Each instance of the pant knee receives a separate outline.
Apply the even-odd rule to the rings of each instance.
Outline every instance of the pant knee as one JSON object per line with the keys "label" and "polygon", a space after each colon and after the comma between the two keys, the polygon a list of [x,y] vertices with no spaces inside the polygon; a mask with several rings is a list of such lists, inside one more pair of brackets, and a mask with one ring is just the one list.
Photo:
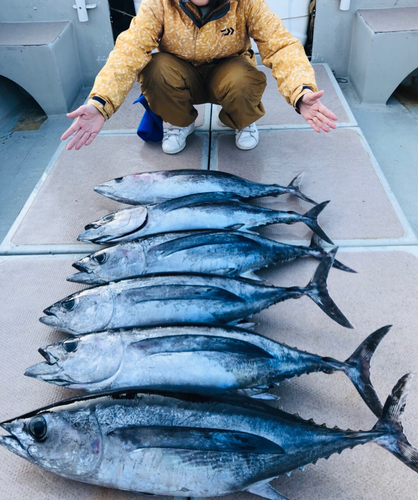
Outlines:
{"label": "pant knee", "polygon": [[231,72],[225,75],[215,88],[213,88],[213,92],[217,100],[221,102],[227,98],[237,100],[246,100],[249,98],[252,100],[260,100],[266,87],[266,77],[264,73],[258,70],[252,71],[248,71],[237,73],[231,70]]}
{"label": "pant knee", "polygon": [[151,60],[141,72],[139,80],[143,89],[151,88],[160,89],[174,87],[179,88],[184,82],[180,71],[175,67],[175,62],[170,54],[158,53],[153,55]]}

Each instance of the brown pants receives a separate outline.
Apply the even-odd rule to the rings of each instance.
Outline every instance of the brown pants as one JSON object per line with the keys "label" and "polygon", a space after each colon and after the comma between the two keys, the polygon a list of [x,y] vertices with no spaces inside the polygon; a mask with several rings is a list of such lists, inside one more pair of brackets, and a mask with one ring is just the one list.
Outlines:
{"label": "brown pants", "polygon": [[241,129],[254,122],[265,114],[261,98],[266,86],[266,76],[243,57],[233,57],[195,67],[191,64],[168,53],[157,53],[152,55],[152,60],[143,70],[140,75],[141,87],[151,109],[165,121],[176,126],[185,127],[194,122],[198,114],[193,105],[206,103],[219,104],[222,108],[219,117],[222,123],[233,129]]}

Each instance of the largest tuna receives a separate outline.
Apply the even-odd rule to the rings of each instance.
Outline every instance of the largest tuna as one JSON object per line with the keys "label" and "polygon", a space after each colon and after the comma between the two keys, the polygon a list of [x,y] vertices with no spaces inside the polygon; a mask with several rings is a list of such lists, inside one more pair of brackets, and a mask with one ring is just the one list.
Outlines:
{"label": "largest tuna", "polygon": [[225,495],[238,491],[247,491],[272,500],[286,500],[283,496],[268,484],[276,477],[346,449],[370,442],[375,442],[392,453],[414,471],[418,472],[418,451],[410,445],[403,432],[400,417],[404,409],[408,376],[404,376],[397,384],[388,398],[378,421],[370,431],[353,431],[327,428],[247,398],[200,397],[196,395],[138,392],[125,392],[105,395],[101,394],[65,401],[2,423],[1,426],[11,435],[0,437],[0,444],[21,457],[58,475],[88,483],[141,493],[188,497],[208,497]]}

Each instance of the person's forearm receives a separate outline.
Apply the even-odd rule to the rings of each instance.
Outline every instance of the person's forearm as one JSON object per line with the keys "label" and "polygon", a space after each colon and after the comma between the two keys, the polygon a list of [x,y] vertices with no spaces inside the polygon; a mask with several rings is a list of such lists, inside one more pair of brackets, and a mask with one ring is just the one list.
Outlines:
{"label": "person's forearm", "polygon": [[251,21],[249,25],[249,34],[256,42],[259,49],[263,64],[270,68],[273,76],[277,81],[279,91],[288,102],[295,107],[298,100],[306,93],[312,91],[317,92],[317,86],[313,69],[299,40],[291,35],[277,16],[271,12],[266,3],[255,0],[246,3],[247,15]]}
{"label": "person's forearm", "polygon": [[130,28],[119,35],[114,50],[110,53],[108,61],[96,77],[90,96],[89,103],[101,112],[106,120],[120,107],[141,71],[151,59],[151,51],[158,46],[158,42],[162,29],[162,12],[159,12],[160,2],[143,0],[139,13],[132,21]]}

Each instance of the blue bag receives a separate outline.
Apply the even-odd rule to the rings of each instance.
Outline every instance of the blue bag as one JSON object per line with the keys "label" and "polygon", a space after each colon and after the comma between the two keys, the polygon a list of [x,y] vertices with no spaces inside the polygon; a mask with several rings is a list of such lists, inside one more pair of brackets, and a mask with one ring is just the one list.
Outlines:
{"label": "blue bag", "polygon": [[145,108],[145,112],[139,125],[137,131],[138,136],[145,141],[150,141],[157,142],[162,140],[163,136],[163,121],[161,117],[157,115],[150,109],[147,101],[144,95],[142,93],[139,98],[134,102],[134,104],[138,102],[142,104]]}

